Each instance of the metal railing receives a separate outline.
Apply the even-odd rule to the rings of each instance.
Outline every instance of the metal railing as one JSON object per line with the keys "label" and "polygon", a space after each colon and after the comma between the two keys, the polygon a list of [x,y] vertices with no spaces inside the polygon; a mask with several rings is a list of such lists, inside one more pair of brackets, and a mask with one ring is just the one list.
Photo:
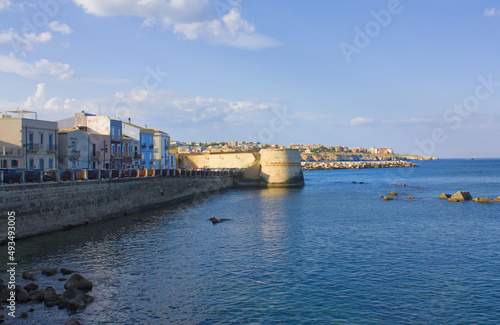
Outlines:
{"label": "metal railing", "polygon": [[46,171],[30,170],[22,170],[10,169],[5,171],[0,170],[0,185],[18,183],[18,184],[31,183],[58,182],[69,181],[92,180],[108,180],[122,178],[141,178],[164,177],[224,177],[233,176],[239,172],[235,169],[223,170],[197,169],[130,169],[108,170],[85,169],[81,170],[70,169],[66,170],[50,170]]}
{"label": "metal railing", "polygon": [[22,156],[22,149],[17,147],[0,147],[0,156]]}

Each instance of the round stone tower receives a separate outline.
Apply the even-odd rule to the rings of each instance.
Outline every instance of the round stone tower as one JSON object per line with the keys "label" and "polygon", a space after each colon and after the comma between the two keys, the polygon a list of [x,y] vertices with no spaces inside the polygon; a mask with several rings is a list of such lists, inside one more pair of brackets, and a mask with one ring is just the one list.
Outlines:
{"label": "round stone tower", "polygon": [[263,149],[260,151],[261,157],[261,176],[269,187],[299,187],[304,186],[304,179],[301,164],[301,158],[299,150],[293,149]]}

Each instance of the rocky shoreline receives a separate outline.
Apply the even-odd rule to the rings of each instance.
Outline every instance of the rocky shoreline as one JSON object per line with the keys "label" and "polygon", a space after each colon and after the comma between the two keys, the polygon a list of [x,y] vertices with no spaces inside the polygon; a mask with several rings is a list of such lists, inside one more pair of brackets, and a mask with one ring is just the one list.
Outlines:
{"label": "rocky shoreline", "polygon": [[418,165],[408,161],[399,160],[395,161],[343,161],[321,162],[302,162],[302,166],[303,170],[323,170],[346,169],[356,169],[379,168],[397,168],[418,167]]}
{"label": "rocky shoreline", "polygon": [[[57,293],[55,287],[59,287],[55,282],[44,289],[40,289],[41,285],[37,284],[35,275],[27,271],[22,273],[22,280],[17,282],[11,277],[10,281],[4,281],[0,279],[0,311],[0,324],[4,324],[8,318],[13,317],[21,318],[36,317],[36,309],[41,308],[41,304],[47,308],[51,308],[56,306],[60,309],[66,309],[70,315],[83,310],[94,301],[94,297],[88,294],[93,288],[92,282],[83,276],[70,269],[62,268],[59,270],[56,268],[46,268],[41,270],[41,275],[45,277],[52,278],[59,283],[65,281],[64,287],[65,291],[61,293]],[[20,313],[17,311],[16,304],[28,305],[30,307],[28,311],[24,311]],[[77,325],[81,323],[75,318],[71,318],[65,325]],[[26,283],[25,285],[21,285],[22,281]],[[59,273],[63,277],[57,277]],[[69,279],[65,278],[70,275]]]}

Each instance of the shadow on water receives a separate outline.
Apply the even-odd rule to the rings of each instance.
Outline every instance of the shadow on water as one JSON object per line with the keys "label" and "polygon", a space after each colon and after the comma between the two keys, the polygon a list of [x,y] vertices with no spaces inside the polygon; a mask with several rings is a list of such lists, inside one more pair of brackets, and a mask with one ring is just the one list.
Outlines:
{"label": "shadow on water", "polygon": [[[190,197],[186,199],[166,206],[148,209],[135,213],[105,220],[90,224],[83,225],[26,238],[16,239],[16,258],[21,261],[27,259],[32,259],[36,260],[48,255],[60,255],[73,252],[89,245],[94,245],[111,240],[120,240],[122,236],[136,233],[140,233],[147,229],[170,222],[181,216],[186,209],[193,208],[203,204],[213,199],[214,195],[222,193],[228,190],[224,190],[211,193],[205,193]],[[0,264],[5,265],[7,258],[6,250],[4,250],[0,256]],[[7,244],[1,244],[0,248],[5,248]]]}

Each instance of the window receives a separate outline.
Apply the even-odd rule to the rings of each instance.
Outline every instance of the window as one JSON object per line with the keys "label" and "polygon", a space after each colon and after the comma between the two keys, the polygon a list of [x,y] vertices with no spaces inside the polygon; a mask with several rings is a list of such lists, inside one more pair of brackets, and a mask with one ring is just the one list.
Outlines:
{"label": "window", "polygon": [[123,144],[122,152],[125,153],[126,153],[126,147],[128,146],[124,145]]}
{"label": "window", "polygon": [[111,154],[114,154],[115,152],[115,144],[112,144],[111,149]]}
{"label": "window", "polygon": [[53,135],[51,134],[49,134],[49,150],[54,150],[53,141]]}
{"label": "window", "polygon": [[16,168],[18,167],[18,160],[11,160],[11,167]]}
{"label": "window", "polygon": [[54,168],[53,165],[53,159],[49,159],[49,169],[53,169]]}
{"label": "window", "polygon": [[121,153],[121,144],[118,144],[117,147],[117,153]]}
{"label": "window", "polygon": [[43,142],[44,138],[44,134],[42,132],[40,135],[40,144],[41,144],[45,143]]}
{"label": "window", "polygon": [[76,161],[74,160],[72,160],[72,168],[75,168],[76,166]]}
{"label": "window", "polygon": [[34,168],[34,159],[29,159],[29,169],[33,170]]}
{"label": "window", "polygon": [[128,148],[128,152],[131,153],[131,145],[129,145]]}
{"label": "window", "polygon": [[94,143],[92,145],[92,156],[94,157],[96,156],[96,152],[97,148],[96,150],[97,145],[98,144]]}
{"label": "window", "polygon": [[33,133],[29,133],[28,138],[28,146],[30,150],[33,150],[34,136],[34,134]]}
{"label": "window", "polygon": [[6,159],[4,160],[2,160],[1,165],[2,168],[8,168],[8,164],[7,166],[8,163]]}
{"label": "window", "polygon": [[40,170],[44,170],[44,160],[45,159],[41,158],[39,160],[39,168]]}

